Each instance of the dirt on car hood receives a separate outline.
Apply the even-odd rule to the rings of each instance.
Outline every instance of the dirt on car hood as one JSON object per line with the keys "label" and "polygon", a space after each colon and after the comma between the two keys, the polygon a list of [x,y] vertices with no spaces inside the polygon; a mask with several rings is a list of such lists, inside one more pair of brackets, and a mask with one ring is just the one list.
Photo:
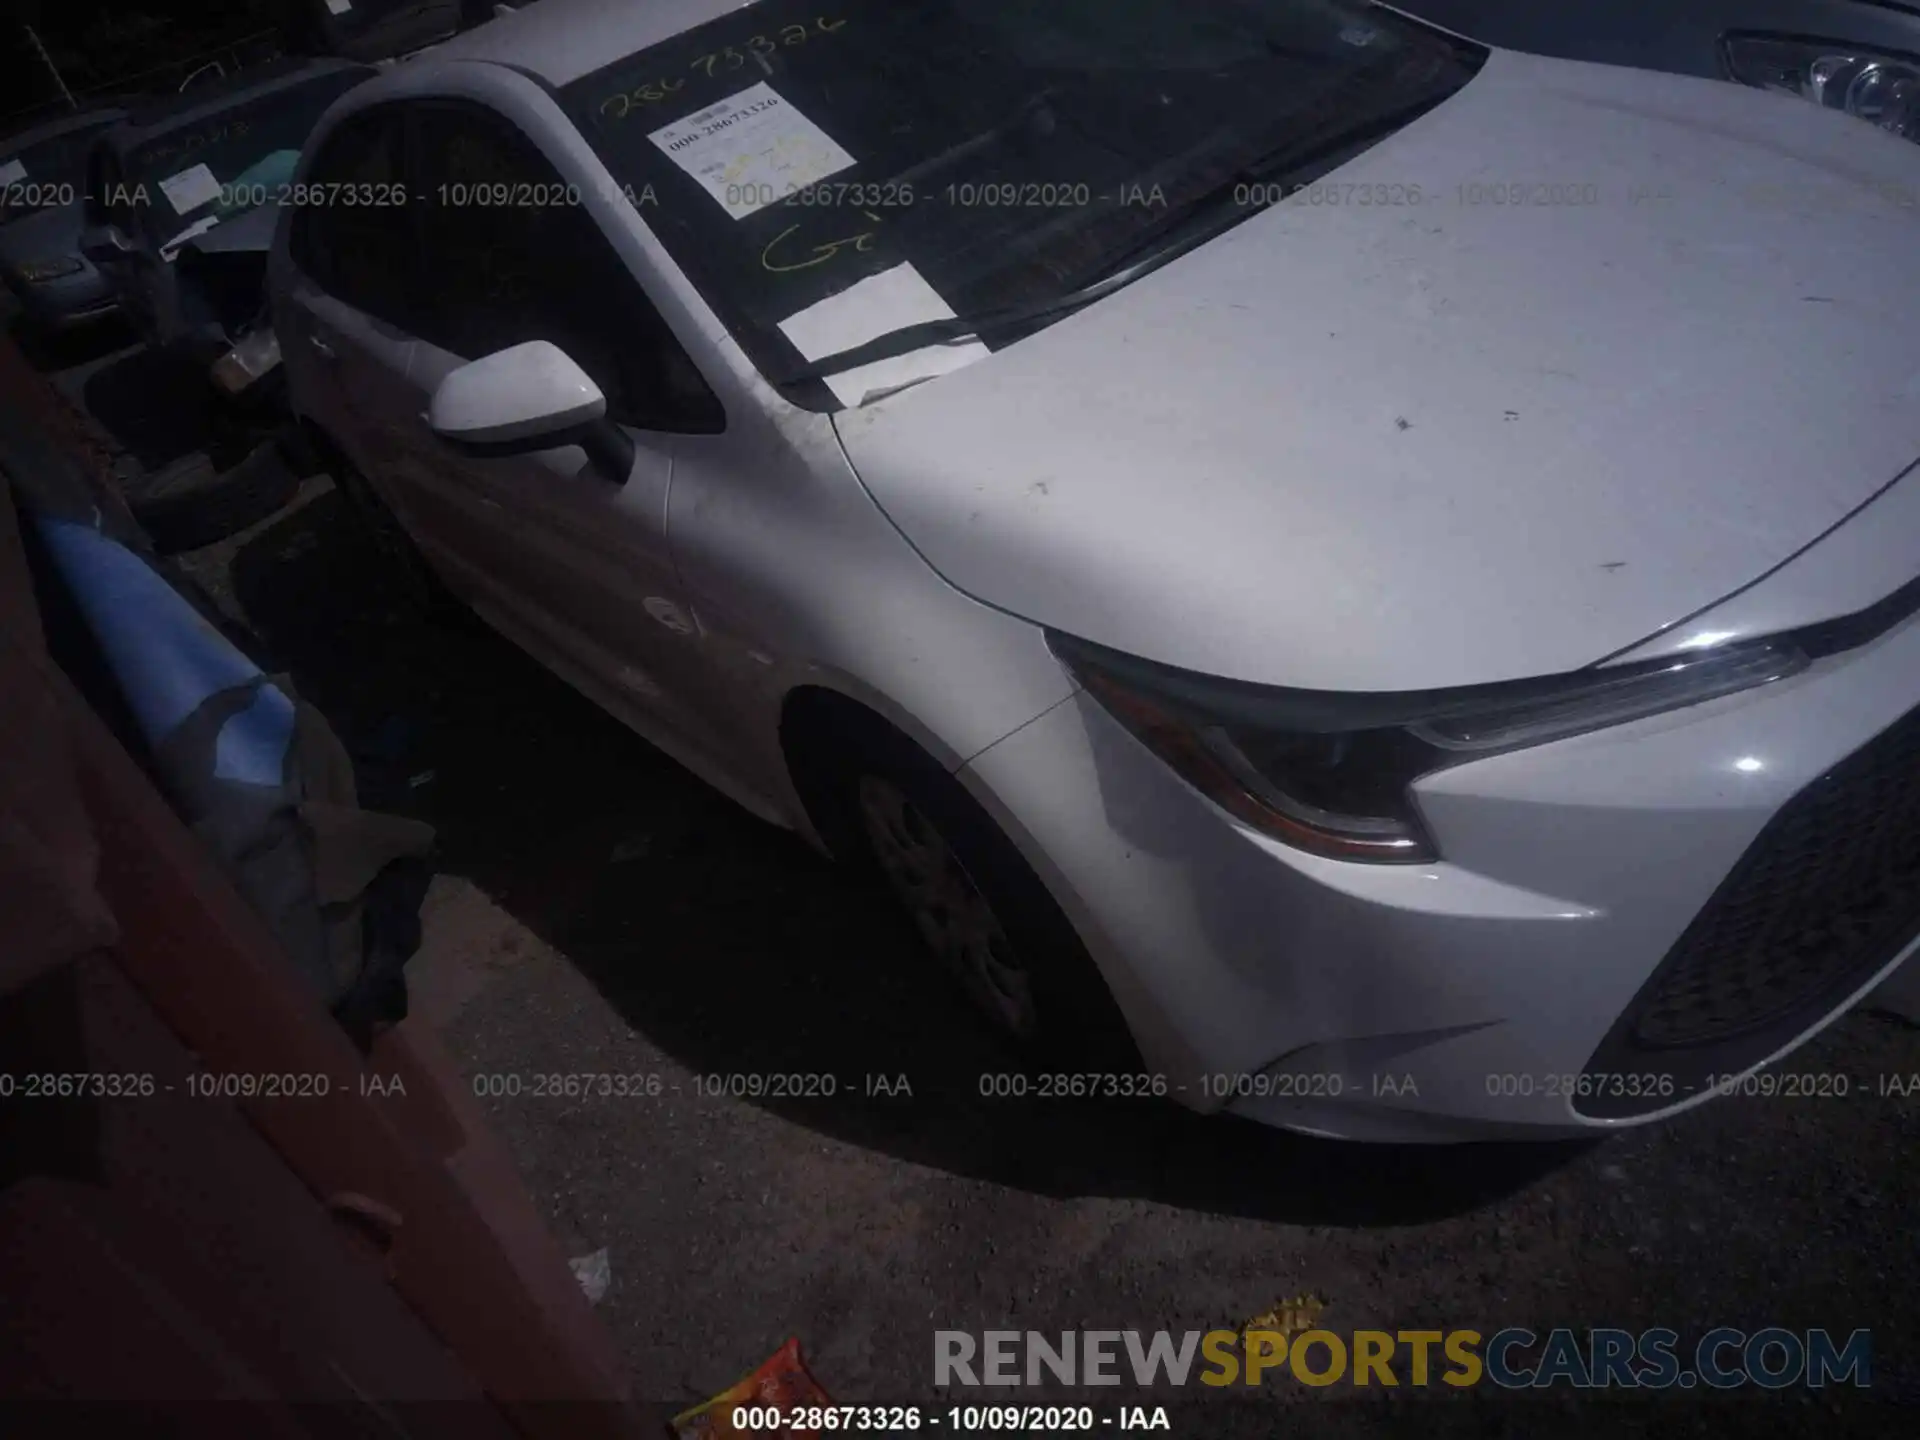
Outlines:
{"label": "dirt on car hood", "polygon": [[835,416],[854,470],[909,541],[957,588],[1008,611],[1133,654],[1221,676],[1317,689],[1398,690],[1487,682],[1574,669],[1632,645],[1757,579],[1856,513],[1920,456],[1920,147],[1798,101],[1727,84],[1499,52],[1459,94],[1320,182],[1108,298],[971,366]]}

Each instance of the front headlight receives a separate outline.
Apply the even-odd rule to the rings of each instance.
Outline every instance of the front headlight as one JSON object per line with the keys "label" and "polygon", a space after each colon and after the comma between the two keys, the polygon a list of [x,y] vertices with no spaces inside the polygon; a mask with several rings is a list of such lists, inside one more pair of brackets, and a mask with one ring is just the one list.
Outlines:
{"label": "front headlight", "polygon": [[1910,140],[1920,140],[1920,60],[1842,43],[1758,35],[1728,34],[1722,41],[1724,60],[1731,77],[1749,85],[1796,95],[1828,108],[1842,110]]}
{"label": "front headlight", "polygon": [[17,267],[17,273],[22,280],[28,283],[39,283],[78,273],[83,269],[83,263],[77,256],[52,259],[23,263]]}
{"label": "front headlight", "polygon": [[1804,669],[1808,656],[1790,640],[1754,641],[1642,664],[1464,689],[1354,694],[1277,689],[1209,678],[1146,662],[1066,637],[1051,635],[1054,651],[1105,709],[1202,793],[1247,825],[1311,853],[1340,859],[1415,864],[1437,858],[1410,796],[1413,781],[1446,766],[1634,720],[1768,683]]}

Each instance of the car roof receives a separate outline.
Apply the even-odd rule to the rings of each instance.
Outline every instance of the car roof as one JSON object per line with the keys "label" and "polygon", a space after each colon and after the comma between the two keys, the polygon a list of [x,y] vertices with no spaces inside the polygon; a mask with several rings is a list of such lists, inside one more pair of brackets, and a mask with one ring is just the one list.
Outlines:
{"label": "car roof", "polygon": [[331,58],[286,58],[243,70],[135,110],[102,137],[102,143],[125,154],[156,137],[219,115],[243,101],[279,90],[291,88],[312,78],[339,72],[362,72],[368,79],[380,73],[370,65]]}
{"label": "car roof", "polygon": [[64,114],[57,118],[0,139],[0,156],[11,156],[74,132],[97,127],[124,117],[126,112],[121,107],[111,106]]}
{"label": "car roof", "polygon": [[745,6],[748,0],[541,0],[513,13],[493,19],[436,47],[420,61],[477,60],[506,65],[531,74],[553,87],[563,85],[634,53]]}

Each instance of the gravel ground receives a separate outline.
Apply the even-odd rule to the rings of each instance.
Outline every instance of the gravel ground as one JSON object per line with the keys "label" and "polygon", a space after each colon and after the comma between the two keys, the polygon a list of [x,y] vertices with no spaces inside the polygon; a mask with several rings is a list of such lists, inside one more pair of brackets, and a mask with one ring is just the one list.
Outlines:
{"label": "gravel ground", "polygon": [[[500,1097],[486,1102],[570,1254],[608,1248],[613,1280],[601,1307],[641,1397],[685,1403],[717,1392],[793,1334],[840,1402],[950,1403],[931,1383],[934,1329],[1231,1328],[1297,1294],[1319,1296],[1330,1329],[1624,1327],[1873,1330],[1873,1391],[1547,1396],[1306,1388],[1287,1377],[1255,1393],[1161,1394],[1180,1436],[1272,1435],[1313,1404],[1315,1433],[1720,1433],[1732,1427],[1893,1434],[1896,1404],[1920,1403],[1913,1169],[1920,1099],[1876,1095],[1882,1076],[1920,1075],[1920,1031],[1874,1015],[1849,1016],[1803,1052],[1791,1068],[1848,1075],[1848,1099],[1726,1101],[1594,1147],[1357,1148],[1301,1139],[1157,1105],[984,1101],[976,1077],[1005,1063],[977,1036],[880,898],[701,785],[508,646],[478,629],[421,624],[389,595],[338,494],[316,479],[291,510],[187,563],[332,720],[363,766],[370,803],[419,815],[439,827],[442,875],[430,897],[415,999],[475,1077],[571,1072],[659,1077],[657,1097],[574,1101]],[[833,1098],[761,1101],[703,1095],[694,1077],[735,1072],[826,1072],[840,1083]],[[866,1076],[903,1077],[912,1094],[866,1095]]]}

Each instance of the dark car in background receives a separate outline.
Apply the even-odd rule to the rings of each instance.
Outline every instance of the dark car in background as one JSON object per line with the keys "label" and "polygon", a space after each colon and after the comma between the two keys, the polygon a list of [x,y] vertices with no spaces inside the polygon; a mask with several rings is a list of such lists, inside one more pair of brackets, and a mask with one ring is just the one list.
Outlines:
{"label": "dark car in background", "polygon": [[61,330],[107,314],[116,308],[116,296],[109,282],[80,251],[88,150],[98,135],[125,116],[121,108],[104,107],[68,114],[0,141],[0,277],[18,299],[26,322],[43,333]]}
{"label": "dark car in background", "polygon": [[1910,139],[1920,140],[1920,5],[1897,0],[1666,0],[1657,4],[1634,0],[1396,0],[1393,8],[1489,44],[1568,59],[1625,65],[1739,82],[1792,95],[1857,116]]}
{"label": "dark car in background", "polygon": [[275,216],[308,133],[335,99],[378,72],[372,66],[337,58],[289,58],[218,80],[134,111],[97,138],[87,169],[84,254],[106,274],[131,321],[149,342],[211,364],[251,327],[262,306],[265,256]]}

